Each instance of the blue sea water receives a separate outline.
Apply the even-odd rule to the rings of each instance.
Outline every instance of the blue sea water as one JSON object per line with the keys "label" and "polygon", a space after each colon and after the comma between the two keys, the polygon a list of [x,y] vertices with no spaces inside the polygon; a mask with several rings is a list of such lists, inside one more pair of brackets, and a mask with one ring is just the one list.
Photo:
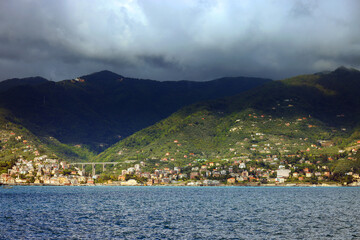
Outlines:
{"label": "blue sea water", "polygon": [[16,186],[11,189],[0,189],[0,239],[360,239],[360,188],[262,187],[107,187],[103,186],[89,187],[50,187]]}

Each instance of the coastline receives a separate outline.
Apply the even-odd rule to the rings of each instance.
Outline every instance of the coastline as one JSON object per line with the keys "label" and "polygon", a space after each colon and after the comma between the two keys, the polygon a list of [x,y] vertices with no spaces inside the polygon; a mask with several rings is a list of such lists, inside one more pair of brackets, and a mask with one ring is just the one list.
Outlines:
{"label": "coastline", "polygon": [[[353,185],[331,184],[300,184],[302,183],[297,184],[291,183],[293,184],[231,184],[233,185],[225,184],[220,184],[215,186],[213,185],[206,185],[200,184],[196,185],[178,184],[169,184],[151,185],[139,184],[130,186],[135,187],[360,187],[359,185]],[[93,184],[84,184],[66,185],[54,184],[50,184],[18,183],[12,183],[10,184],[6,183],[2,183],[1,188],[5,188],[8,186],[45,186],[43,187],[49,186],[70,187],[83,186],[87,187],[102,186],[126,187],[128,187],[131,185],[111,184],[105,184],[101,183]]]}

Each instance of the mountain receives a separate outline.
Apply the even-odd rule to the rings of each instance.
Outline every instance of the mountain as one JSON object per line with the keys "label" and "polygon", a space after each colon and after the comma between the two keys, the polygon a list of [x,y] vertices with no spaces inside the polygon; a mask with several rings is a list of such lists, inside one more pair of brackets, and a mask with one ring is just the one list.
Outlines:
{"label": "mountain", "polygon": [[11,113],[4,109],[0,109],[0,173],[7,173],[7,170],[13,166],[19,159],[32,160],[36,157],[40,157],[45,155],[49,158],[70,161],[84,161],[94,157],[94,154],[85,148],[80,148],[63,144],[53,138],[38,137],[23,126],[17,120]]}
{"label": "mountain", "polygon": [[66,144],[87,146],[94,151],[102,151],[108,146],[128,136],[165,118],[182,107],[196,102],[234,95],[272,81],[268,79],[240,77],[234,78],[225,78],[204,82],[180,81],[176,82],[170,81],[162,82],[158,81],[129,78],[107,71],[103,71],[73,79],[56,82],[48,81],[38,78],[18,80],[14,79],[1,82],[2,90],[0,94],[0,108],[5,110],[12,114],[19,124],[40,137],[52,137]]}
{"label": "mountain", "polygon": [[[135,165],[147,176],[151,173],[173,173],[172,178],[180,171],[191,178],[191,172],[199,178],[226,181],[233,176],[240,182],[275,182],[277,171],[286,168],[289,174],[288,182],[324,183],[339,182],[346,184],[358,181],[360,172],[360,74],[358,70],[341,67],[333,71],[298,76],[280,81],[252,78],[226,78],[205,82],[161,82],[149,80],[127,78],[108,71],[103,71],[74,79],[57,82],[46,81],[35,85],[21,84],[11,87],[0,93],[0,173],[5,172],[17,162],[28,163],[27,159],[46,156],[47,160],[123,162],[100,176],[99,181],[117,180],[121,170],[130,169],[127,173],[134,173]],[[94,149],[100,152],[116,140],[114,145],[97,155],[94,154]],[[137,176],[125,174],[120,177],[142,177],[141,172],[136,172]],[[244,180],[239,174],[250,174]],[[97,173],[103,172],[99,165]]]}
{"label": "mountain", "polygon": [[341,67],[332,72],[309,75],[304,75],[280,81],[274,81],[235,96],[193,104],[185,107],[173,114],[169,117],[122,140],[97,156],[97,161],[144,161],[151,167],[156,166],[151,164],[163,164],[173,166],[184,166],[200,159],[212,160],[229,159],[249,159],[255,161],[282,159],[292,156],[311,158],[325,156],[340,157],[339,153],[360,142],[360,80],[360,71]]}
{"label": "mountain", "polygon": [[8,89],[20,86],[34,86],[42,84],[47,82],[49,81],[41,77],[31,77],[29,78],[23,78],[21,79],[17,78],[6,80],[0,82],[0,92],[3,92],[8,90]]}

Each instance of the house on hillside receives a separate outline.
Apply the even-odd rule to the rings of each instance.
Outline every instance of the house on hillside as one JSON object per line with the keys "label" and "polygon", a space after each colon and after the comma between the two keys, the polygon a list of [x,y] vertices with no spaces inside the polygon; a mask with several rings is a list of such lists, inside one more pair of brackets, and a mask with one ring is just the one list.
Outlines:
{"label": "house on hillside", "polygon": [[309,172],[308,172],[304,175],[308,178],[311,178],[313,174]]}
{"label": "house on hillside", "polygon": [[190,175],[190,179],[193,179],[191,180],[198,178],[200,176],[199,173],[200,172],[191,172]]}
{"label": "house on hillside", "polygon": [[288,178],[290,174],[291,170],[287,169],[278,169],[277,171],[276,169],[277,175],[277,177],[280,178]]}
{"label": "house on hillside", "polygon": [[232,178],[228,178],[227,181],[228,184],[235,184],[236,179],[233,177]]}

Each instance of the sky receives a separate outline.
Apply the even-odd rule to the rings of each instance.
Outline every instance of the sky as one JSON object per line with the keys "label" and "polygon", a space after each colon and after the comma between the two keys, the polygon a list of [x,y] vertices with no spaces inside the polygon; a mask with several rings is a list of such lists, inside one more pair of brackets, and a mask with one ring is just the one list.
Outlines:
{"label": "sky", "polygon": [[282,79],[296,75],[331,70],[343,66],[360,69],[360,1],[356,0],[183,0],[75,0],[0,0],[0,80],[34,76],[41,76],[54,81],[69,79],[103,70],[109,70],[128,77],[162,80],[185,80],[204,81],[226,76],[249,76]]}

